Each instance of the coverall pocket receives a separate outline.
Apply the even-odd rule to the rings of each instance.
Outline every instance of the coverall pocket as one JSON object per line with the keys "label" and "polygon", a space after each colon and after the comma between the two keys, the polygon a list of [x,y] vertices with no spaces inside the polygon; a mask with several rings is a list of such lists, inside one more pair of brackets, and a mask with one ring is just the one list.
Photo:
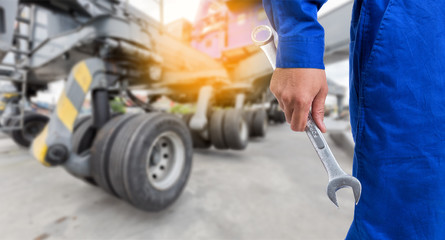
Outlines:
{"label": "coverall pocket", "polygon": [[[388,17],[391,13],[391,10],[393,7],[395,0],[390,0],[387,6],[384,14],[380,23],[380,25],[375,39],[371,48],[371,51],[367,59],[363,59],[365,60],[365,64],[363,66],[363,74],[367,75],[366,74],[366,72],[370,70],[370,66],[374,60],[378,51],[378,48],[382,46],[382,40],[384,37],[386,31],[391,30],[389,29],[388,28],[389,22]],[[365,38],[364,43],[369,42],[370,39],[366,39],[368,36],[367,37],[365,33],[364,40]]]}
{"label": "coverall pocket", "polygon": [[[365,88],[367,87],[370,81],[373,81],[374,76],[372,76],[373,66],[375,59],[379,57],[379,52],[385,47],[382,41],[385,37],[387,31],[390,31],[387,26],[391,24],[388,18],[390,15],[395,2],[395,0],[390,0],[383,15],[375,40],[371,41],[370,37],[363,28],[362,31],[361,48],[365,48],[362,45],[367,43],[372,42],[372,47],[367,49],[371,51],[369,54],[361,53],[360,56],[355,56],[356,59],[359,59],[355,64],[359,66],[362,65],[361,70],[359,67],[356,74],[361,76],[355,77],[355,79],[358,79],[357,87],[358,103],[358,112],[356,140],[356,145],[360,146],[362,141],[365,124],[365,109],[367,106],[367,101],[371,101],[374,99],[368,99]],[[370,22],[370,19],[361,19],[365,22]],[[368,58],[364,59],[360,59],[361,57],[366,56],[367,54]],[[361,26],[366,30],[367,26]],[[364,64],[359,63],[364,60]],[[363,16],[367,16],[364,13]]]}

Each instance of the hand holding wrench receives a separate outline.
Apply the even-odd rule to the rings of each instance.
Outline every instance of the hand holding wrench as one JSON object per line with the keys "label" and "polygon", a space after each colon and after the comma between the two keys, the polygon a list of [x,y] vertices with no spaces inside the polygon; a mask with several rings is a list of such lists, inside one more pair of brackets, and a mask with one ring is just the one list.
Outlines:
{"label": "hand holding wrench", "polygon": [[[321,132],[313,120],[311,112],[310,111],[305,131],[308,136],[324,167],[328,174],[329,182],[327,188],[327,194],[331,201],[338,207],[336,196],[336,191],[345,187],[352,187],[356,205],[360,199],[361,191],[361,183],[354,177],[345,173],[338,164]],[[274,70],[276,67],[276,51],[277,51],[274,40],[274,31],[268,26],[262,25],[255,28],[252,33],[252,39],[256,45],[262,49],[266,55]],[[266,35],[261,41],[259,34],[264,32]]]}

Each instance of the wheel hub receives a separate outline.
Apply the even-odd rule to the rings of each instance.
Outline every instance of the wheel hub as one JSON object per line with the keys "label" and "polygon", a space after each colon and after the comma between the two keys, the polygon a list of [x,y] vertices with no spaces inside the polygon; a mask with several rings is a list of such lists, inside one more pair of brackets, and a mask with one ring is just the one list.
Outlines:
{"label": "wheel hub", "polygon": [[165,190],[172,186],[180,177],[185,161],[185,147],[180,137],[175,132],[165,132],[156,138],[148,153],[147,160],[147,173],[149,182],[156,188],[160,190]]}

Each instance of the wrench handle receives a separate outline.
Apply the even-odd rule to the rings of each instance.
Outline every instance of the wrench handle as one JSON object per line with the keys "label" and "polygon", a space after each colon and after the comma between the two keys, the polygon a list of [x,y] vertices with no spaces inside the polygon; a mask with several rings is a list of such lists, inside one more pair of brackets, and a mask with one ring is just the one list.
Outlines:
{"label": "wrench handle", "polygon": [[326,171],[328,173],[329,179],[334,178],[337,176],[344,175],[345,173],[341,168],[336,160],[329,147],[322,133],[312,118],[312,114],[310,110],[307,123],[305,131],[310,140]]}

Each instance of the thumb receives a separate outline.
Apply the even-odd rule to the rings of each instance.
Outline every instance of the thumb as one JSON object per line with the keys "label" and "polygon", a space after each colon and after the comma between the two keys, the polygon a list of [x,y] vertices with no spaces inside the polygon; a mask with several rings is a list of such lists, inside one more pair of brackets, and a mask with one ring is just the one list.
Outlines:
{"label": "thumb", "polygon": [[326,132],[326,128],[324,122],[323,122],[325,110],[325,104],[326,94],[324,94],[321,90],[316,96],[312,104],[312,117],[314,121],[321,131],[321,132],[325,133]]}

